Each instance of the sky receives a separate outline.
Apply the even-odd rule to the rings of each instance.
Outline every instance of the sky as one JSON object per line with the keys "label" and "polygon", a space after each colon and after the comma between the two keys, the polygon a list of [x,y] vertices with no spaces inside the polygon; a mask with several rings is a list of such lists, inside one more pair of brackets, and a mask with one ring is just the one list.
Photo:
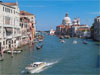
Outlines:
{"label": "sky", "polygon": [[36,29],[39,30],[43,30],[43,31],[45,30],[56,29],[56,26],[62,24],[62,21],[65,16],[66,12],[68,12],[70,19],[71,17],[72,22],[74,18],[79,17],[80,19],[80,23],[82,24],[86,24],[90,26],[92,26],[93,22],[94,22],[94,18],[97,18],[95,17],[100,16],[100,1],[98,0],[1,0],[4,2],[14,2],[18,1],[19,7],[21,12],[21,10],[24,10],[35,15],[36,19]]}

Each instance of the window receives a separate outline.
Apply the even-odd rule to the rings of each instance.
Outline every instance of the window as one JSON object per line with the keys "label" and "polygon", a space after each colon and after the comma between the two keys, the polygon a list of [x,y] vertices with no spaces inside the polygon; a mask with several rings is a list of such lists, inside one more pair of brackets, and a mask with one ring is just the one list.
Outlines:
{"label": "window", "polygon": [[12,9],[11,12],[12,14]]}
{"label": "window", "polygon": [[5,24],[10,24],[10,17],[6,16],[5,17]]}
{"label": "window", "polygon": [[15,15],[15,11],[14,9],[14,13]]}
{"label": "window", "polygon": [[3,12],[5,8],[3,6]]}
{"label": "window", "polygon": [[9,12],[10,14],[10,9],[9,8],[5,8],[5,12]]}
{"label": "window", "polygon": [[33,19],[33,17],[30,18]]}
{"label": "window", "polygon": [[5,41],[3,41],[3,45],[5,45]]}

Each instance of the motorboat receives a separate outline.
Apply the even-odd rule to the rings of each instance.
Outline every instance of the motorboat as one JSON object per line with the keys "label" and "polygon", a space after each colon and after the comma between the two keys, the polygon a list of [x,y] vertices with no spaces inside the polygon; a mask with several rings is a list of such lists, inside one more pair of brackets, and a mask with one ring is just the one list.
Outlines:
{"label": "motorboat", "polygon": [[83,41],[83,44],[87,44],[87,42],[85,41]]}
{"label": "motorboat", "polygon": [[38,46],[35,48],[39,49],[42,47]]}
{"label": "motorboat", "polygon": [[60,40],[60,42],[65,43],[65,41],[64,40]]}
{"label": "motorboat", "polygon": [[36,46],[37,49],[39,49],[43,47],[43,45],[39,46]]}
{"label": "motorboat", "polygon": [[30,73],[35,73],[42,69],[46,66],[46,62],[33,62],[32,64],[28,65],[25,69]]}
{"label": "motorboat", "polygon": [[68,35],[63,36],[67,39],[69,39],[71,37]]}
{"label": "motorboat", "polygon": [[59,39],[63,39],[64,37],[65,36],[60,36]]}
{"label": "motorboat", "polygon": [[43,39],[40,39],[39,42],[43,42]]}
{"label": "motorboat", "polygon": [[77,44],[77,41],[75,40],[74,39],[73,44]]}

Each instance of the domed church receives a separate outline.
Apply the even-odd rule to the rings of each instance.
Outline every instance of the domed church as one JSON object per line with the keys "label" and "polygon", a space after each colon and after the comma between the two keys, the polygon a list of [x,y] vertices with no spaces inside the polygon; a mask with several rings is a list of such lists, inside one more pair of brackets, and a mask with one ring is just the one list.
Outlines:
{"label": "domed church", "polygon": [[62,22],[63,25],[67,25],[67,26],[71,25],[71,20],[69,16],[68,18],[68,14],[67,12]]}

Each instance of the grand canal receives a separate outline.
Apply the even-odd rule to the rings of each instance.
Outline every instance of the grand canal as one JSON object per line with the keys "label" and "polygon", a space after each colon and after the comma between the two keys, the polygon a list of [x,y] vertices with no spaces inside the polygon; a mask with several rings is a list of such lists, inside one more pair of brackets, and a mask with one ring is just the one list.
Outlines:
{"label": "grand canal", "polygon": [[[77,44],[73,44],[73,40],[75,40],[74,38],[66,39],[65,38],[66,43],[62,43],[60,42],[58,37],[54,36],[45,35],[44,45],[42,49],[38,50],[37,51],[35,46],[33,49],[33,47],[29,50],[28,46],[23,47],[24,51],[20,54],[14,55],[13,59],[12,57],[11,59],[11,55],[7,54],[4,54],[4,61],[0,61],[0,75],[49,75],[47,74],[54,75],[83,75],[87,74],[88,75],[90,74],[95,75],[99,75],[99,63],[100,65],[99,58],[99,49],[100,45],[98,43],[91,40],[87,40],[88,44],[87,45],[83,44],[82,43],[82,39],[75,39],[79,42]],[[30,74],[26,72],[25,67],[29,64],[36,61],[43,61],[48,63],[48,66],[44,69],[40,71],[39,72],[34,74]]]}

